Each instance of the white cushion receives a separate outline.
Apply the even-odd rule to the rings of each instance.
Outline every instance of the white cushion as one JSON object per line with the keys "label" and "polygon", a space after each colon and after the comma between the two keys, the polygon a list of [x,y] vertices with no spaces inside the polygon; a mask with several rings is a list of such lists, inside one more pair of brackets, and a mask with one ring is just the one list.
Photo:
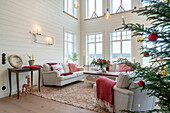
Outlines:
{"label": "white cushion", "polygon": [[79,71],[75,72],[72,72],[78,76],[82,76],[84,72],[85,71]]}
{"label": "white cushion", "polygon": [[77,77],[77,75],[76,74],[72,74],[70,75],[57,77],[57,81],[58,79],[60,81],[69,79]]}
{"label": "white cushion", "polygon": [[44,64],[43,66],[43,70],[47,72],[50,71],[51,71],[51,67],[47,64]]}
{"label": "white cushion", "polygon": [[109,71],[112,72],[116,72],[116,63],[113,63],[113,65],[112,63],[110,67],[109,65]]}
{"label": "white cushion", "polygon": [[115,72],[119,72],[119,63],[114,63],[116,64],[116,68]]}
{"label": "white cushion", "polygon": [[125,73],[120,73],[117,80],[116,86],[120,88],[128,88],[130,84],[132,81],[128,79],[130,79],[130,78],[129,74]]}
{"label": "white cushion", "polygon": [[51,66],[53,70],[56,70],[60,72],[60,74],[65,72],[64,71],[62,65],[58,64],[54,65]]}
{"label": "white cushion", "polygon": [[68,64],[69,63],[62,63],[63,69],[64,69],[64,73],[66,73],[70,72],[70,70]]}

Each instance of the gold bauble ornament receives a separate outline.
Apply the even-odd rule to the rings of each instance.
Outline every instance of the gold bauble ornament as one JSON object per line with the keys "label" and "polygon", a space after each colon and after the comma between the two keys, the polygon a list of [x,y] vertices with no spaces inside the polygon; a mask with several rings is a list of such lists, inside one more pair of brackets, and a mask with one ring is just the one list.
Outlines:
{"label": "gold bauble ornament", "polygon": [[137,40],[137,42],[142,42],[142,37],[139,37]]}
{"label": "gold bauble ornament", "polygon": [[162,75],[165,76],[167,72],[165,69],[162,69],[161,72]]}
{"label": "gold bauble ornament", "polygon": [[163,0],[165,2],[168,0]]}
{"label": "gold bauble ornament", "polygon": [[165,60],[161,57],[160,59],[161,63]]}

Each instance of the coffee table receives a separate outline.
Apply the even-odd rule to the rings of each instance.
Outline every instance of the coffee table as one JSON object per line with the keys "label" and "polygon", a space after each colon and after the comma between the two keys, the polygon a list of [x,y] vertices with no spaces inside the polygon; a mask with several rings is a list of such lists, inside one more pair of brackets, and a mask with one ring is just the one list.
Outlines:
{"label": "coffee table", "polygon": [[121,72],[108,72],[104,73],[95,71],[86,71],[88,72],[84,72],[84,82],[87,83],[95,83],[97,79],[99,76],[103,76],[114,80],[116,81],[116,79],[120,73]]}

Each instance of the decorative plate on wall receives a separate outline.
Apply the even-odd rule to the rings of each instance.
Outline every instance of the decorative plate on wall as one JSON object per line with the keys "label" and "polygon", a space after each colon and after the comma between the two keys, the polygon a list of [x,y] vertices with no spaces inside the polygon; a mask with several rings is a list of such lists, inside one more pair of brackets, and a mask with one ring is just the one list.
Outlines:
{"label": "decorative plate on wall", "polygon": [[22,66],[23,65],[23,61],[21,57],[17,55],[10,55],[8,58],[9,64],[14,68],[18,68]]}

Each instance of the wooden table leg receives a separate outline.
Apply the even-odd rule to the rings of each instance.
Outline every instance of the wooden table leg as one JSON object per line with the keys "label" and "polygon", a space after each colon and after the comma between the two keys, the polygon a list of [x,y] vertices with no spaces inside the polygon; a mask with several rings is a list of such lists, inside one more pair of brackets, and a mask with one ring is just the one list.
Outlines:
{"label": "wooden table leg", "polygon": [[38,88],[40,93],[40,85],[41,73],[41,69],[40,67],[39,71],[38,84]]}
{"label": "wooden table leg", "polygon": [[8,70],[9,80],[10,91],[9,96],[11,96],[12,89],[11,82],[11,74],[10,70]]}
{"label": "wooden table leg", "polygon": [[33,86],[33,71],[31,71],[31,86]]}
{"label": "wooden table leg", "polygon": [[16,72],[16,76],[17,86],[17,97],[19,100],[19,74],[20,73]]}

